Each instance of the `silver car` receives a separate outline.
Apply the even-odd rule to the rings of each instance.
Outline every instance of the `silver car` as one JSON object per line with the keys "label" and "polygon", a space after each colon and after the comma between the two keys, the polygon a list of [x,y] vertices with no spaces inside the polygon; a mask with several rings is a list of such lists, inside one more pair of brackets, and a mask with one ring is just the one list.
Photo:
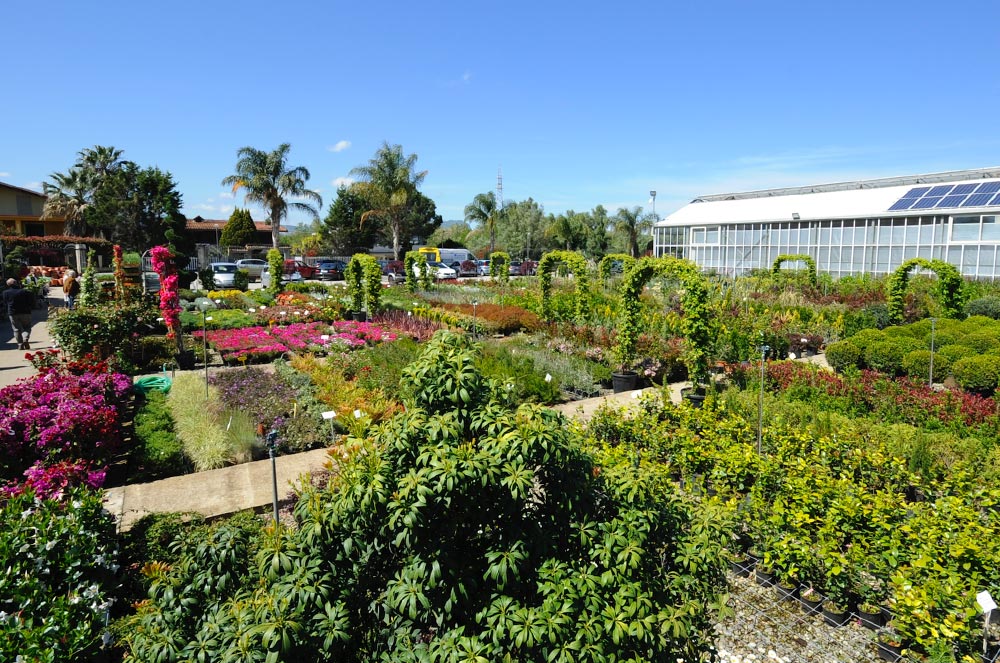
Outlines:
{"label": "silver car", "polygon": [[[302,275],[297,271],[290,272],[292,273],[282,275],[281,280],[286,283],[291,282],[299,282],[303,281]],[[261,275],[261,283],[263,288],[268,288],[271,284],[271,277],[269,268],[265,268]]]}
{"label": "silver car", "polygon": [[247,272],[249,276],[249,280],[252,282],[261,278],[262,272],[266,269],[268,265],[267,261],[260,259],[243,259],[236,261],[237,267]]}
{"label": "silver car", "polygon": [[213,273],[216,289],[231,288],[235,286],[235,275],[239,268],[236,263],[226,262],[214,262],[210,264]]}

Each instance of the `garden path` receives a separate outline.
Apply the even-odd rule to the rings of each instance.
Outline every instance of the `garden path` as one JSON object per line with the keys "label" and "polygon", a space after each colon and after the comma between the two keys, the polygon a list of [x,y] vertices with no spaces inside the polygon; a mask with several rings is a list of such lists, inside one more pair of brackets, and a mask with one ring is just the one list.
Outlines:
{"label": "garden path", "polygon": [[[0,388],[14,384],[17,380],[34,375],[36,371],[32,365],[24,358],[27,351],[18,349],[15,340],[13,329],[10,323],[9,317],[5,315],[0,315],[0,373]],[[31,352],[53,347],[53,342],[47,329],[48,308],[33,310],[33,324],[30,336],[30,342]],[[62,298],[48,297],[48,306],[58,306],[62,304]]]}

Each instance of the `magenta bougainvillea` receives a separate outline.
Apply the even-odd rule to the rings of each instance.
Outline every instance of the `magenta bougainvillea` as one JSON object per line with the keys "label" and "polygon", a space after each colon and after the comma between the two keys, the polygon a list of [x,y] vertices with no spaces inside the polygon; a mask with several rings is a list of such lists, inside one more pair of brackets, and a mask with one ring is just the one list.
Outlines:
{"label": "magenta bougainvillea", "polygon": [[179,283],[176,267],[173,261],[173,255],[166,246],[155,246],[151,251],[152,266],[160,278],[160,296],[159,307],[168,331],[168,338],[176,339],[178,351],[183,351],[180,317]]}
{"label": "magenta bougainvillea", "polygon": [[0,476],[0,480],[13,481],[6,486],[7,492],[20,486],[22,475],[33,485],[69,485],[79,483],[90,485],[103,476],[100,469],[119,448],[122,440],[121,422],[132,380],[127,376],[115,373],[88,373],[76,375],[58,368],[43,368],[38,375],[0,390]]}
{"label": "magenta bougainvillea", "polygon": [[[396,340],[396,335],[370,323],[350,321],[338,321],[332,324],[313,322],[271,327],[256,327],[228,330],[208,331],[207,341],[227,362],[242,361],[268,361],[289,351],[325,352],[332,348],[339,350],[355,348],[379,342]],[[200,338],[202,332],[193,332],[195,337]]]}

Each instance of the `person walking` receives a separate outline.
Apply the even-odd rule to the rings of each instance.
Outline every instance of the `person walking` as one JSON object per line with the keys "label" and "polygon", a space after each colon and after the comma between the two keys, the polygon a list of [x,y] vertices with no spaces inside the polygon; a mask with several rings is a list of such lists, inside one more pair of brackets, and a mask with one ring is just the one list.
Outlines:
{"label": "person walking", "polygon": [[74,270],[70,269],[65,272],[63,279],[63,290],[66,304],[66,308],[72,310],[75,306],[75,302],[80,290],[80,283]]}
{"label": "person walking", "polygon": [[32,310],[34,303],[34,297],[31,292],[21,287],[20,283],[16,279],[10,278],[6,281],[7,287],[0,296],[0,301],[4,306],[11,322],[19,349],[24,350],[30,349],[29,340],[32,323]]}

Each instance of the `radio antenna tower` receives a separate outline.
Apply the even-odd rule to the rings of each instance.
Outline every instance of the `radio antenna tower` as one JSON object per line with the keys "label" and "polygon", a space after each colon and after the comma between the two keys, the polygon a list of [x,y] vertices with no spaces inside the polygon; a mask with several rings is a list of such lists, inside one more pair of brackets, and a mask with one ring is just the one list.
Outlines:
{"label": "radio antenna tower", "polygon": [[502,169],[498,165],[498,171],[496,192],[496,196],[497,200],[496,202],[498,210],[503,210],[504,206],[503,192]]}

